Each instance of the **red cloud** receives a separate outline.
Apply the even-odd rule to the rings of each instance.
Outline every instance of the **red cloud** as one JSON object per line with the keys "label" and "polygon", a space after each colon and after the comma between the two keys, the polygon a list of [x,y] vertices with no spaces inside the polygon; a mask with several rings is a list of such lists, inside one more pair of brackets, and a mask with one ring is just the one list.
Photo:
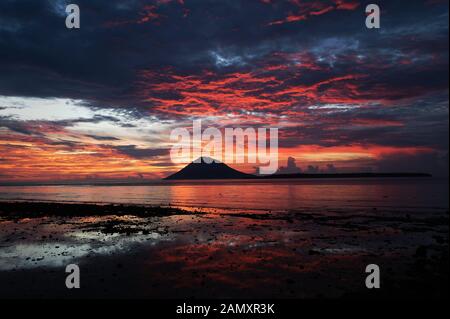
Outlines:
{"label": "red cloud", "polygon": [[296,7],[295,11],[289,13],[285,18],[271,22],[269,25],[275,25],[305,20],[313,16],[317,16],[321,15],[337,10],[354,10],[360,6],[359,2],[354,0],[343,0],[321,1],[310,1],[290,0],[289,2]]}

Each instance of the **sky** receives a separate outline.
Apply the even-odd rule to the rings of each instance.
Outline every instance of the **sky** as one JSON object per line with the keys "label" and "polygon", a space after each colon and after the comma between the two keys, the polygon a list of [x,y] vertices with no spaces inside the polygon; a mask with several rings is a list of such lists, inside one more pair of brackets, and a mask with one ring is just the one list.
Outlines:
{"label": "sky", "polygon": [[[0,5],[0,182],[115,179],[120,180],[159,179],[184,166],[172,162],[169,155],[171,146],[170,133],[173,129],[192,126],[192,121],[200,119],[205,127],[278,127],[280,172],[425,172],[448,177],[449,94],[448,1],[430,0],[415,1],[299,0],[116,0],[1,0]],[[365,6],[375,2],[381,9],[381,29],[367,29],[365,23]],[[67,29],[65,8],[68,3],[77,3],[81,11],[81,29]],[[232,165],[246,172],[254,172],[256,164]]]}

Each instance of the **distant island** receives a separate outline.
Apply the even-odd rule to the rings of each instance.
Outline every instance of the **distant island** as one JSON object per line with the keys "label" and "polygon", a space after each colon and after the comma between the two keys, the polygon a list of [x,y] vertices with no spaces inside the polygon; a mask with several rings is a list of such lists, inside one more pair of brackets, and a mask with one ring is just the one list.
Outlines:
{"label": "distant island", "polygon": [[313,174],[309,173],[281,174],[277,174],[261,176],[244,173],[234,169],[223,163],[214,160],[210,158],[206,158],[202,157],[188,165],[179,171],[163,179],[166,180],[196,180],[219,179],[290,179],[313,178],[377,178],[424,177],[432,177],[432,174],[422,173],[405,173],[401,172],[381,173],[317,173]]}

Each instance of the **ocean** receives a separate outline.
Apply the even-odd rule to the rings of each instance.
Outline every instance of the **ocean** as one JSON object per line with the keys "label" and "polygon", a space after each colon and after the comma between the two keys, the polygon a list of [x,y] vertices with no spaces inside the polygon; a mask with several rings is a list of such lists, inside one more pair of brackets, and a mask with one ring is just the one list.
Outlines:
{"label": "ocean", "polygon": [[449,184],[448,179],[426,178],[376,178],[372,179],[336,179],[268,180],[261,181],[247,180],[226,180],[184,181],[170,182],[160,181],[145,185],[108,186],[84,185],[30,186],[0,186],[0,200],[52,201],[57,202],[119,203],[128,204],[167,205],[183,207],[258,210],[289,210],[326,207],[382,207],[435,208],[444,209],[449,207],[448,193]]}

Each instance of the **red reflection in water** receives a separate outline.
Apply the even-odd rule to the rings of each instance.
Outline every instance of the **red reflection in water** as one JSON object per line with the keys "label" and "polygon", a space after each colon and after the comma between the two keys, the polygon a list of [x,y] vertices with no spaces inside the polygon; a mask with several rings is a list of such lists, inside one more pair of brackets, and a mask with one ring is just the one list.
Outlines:
{"label": "red reflection in water", "polygon": [[0,199],[25,199],[59,201],[125,203],[130,203],[200,207],[208,207],[240,209],[264,209],[279,210],[329,206],[338,207],[363,206],[367,207],[382,206],[448,207],[448,181],[433,179],[354,179],[350,180],[318,180],[240,181],[219,181],[161,182],[146,186],[80,186],[0,187]]}

